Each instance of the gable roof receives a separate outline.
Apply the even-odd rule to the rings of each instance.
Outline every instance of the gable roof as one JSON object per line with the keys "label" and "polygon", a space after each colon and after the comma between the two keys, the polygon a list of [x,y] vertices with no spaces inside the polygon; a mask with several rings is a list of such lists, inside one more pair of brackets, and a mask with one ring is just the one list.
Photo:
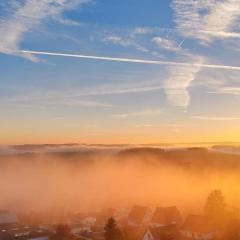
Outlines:
{"label": "gable roof", "polygon": [[181,215],[179,211],[176,206],[173,206],[169,207],[160,207],[156,208],[155,212],[154,213],[151,221],[152,223],[167,224],[171,224],[175,223],[177,224],[181,223],[182,220]]}
{"label": "gable roof", "polygon": [[148,231],[150,232],[154,239],[158,240],[165,239],[167,238],[165,237],[170,237],[172,239],[173,237],[173,239],[177,238],[178,234],[178,232],[175,224],[171,224],[169,225],[158,227],[150,228]]}
{"label": "gable roof", "polygon": [[138,206],[134,206],[131,210],[128,217],[128,220],[136,223],[142,223],[146,215],[150,209],[148,207]]}
{"label": "gable roof", "polygon": [[133,239],[142,239],[147,231],[148,230],[147,226],[140,226],[142,227],[136,226],[130,226],[128,225],[123,228],[124,236],[125,234],[126,238]]}

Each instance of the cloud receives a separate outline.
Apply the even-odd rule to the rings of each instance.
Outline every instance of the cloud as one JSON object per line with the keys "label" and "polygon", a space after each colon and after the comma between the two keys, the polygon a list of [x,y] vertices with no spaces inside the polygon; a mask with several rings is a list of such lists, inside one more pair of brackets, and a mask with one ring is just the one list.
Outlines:
{"label": "cloud", "polygon": [[58,99],[57,99],[53,101],[48,101],[41,103],[44,105],[49,106],[53,105],[54,106],[61,106],[78,107],[104,107],[102,108],[114,107],[114,105],[108,103],[96,101],[91,101],[75,99],[71,99],[65,98],[67,99],[62,99],[62,101]]}
{"label": "cloud", "polygon": [[1,101],[0,105],[13,105],[31,107],[36,107],[36,106],[45,108],[52,107],[84,107],[88,108],[92,107],[101,108],[111,108],[116,106],[109,103],[97,101],[91,101],[87,100],[77,99],[77,97],[72,96],[74,97],[63,96],[63,92],[61,97],[60,97],[50,93],[51,94],[40,96],[30,96],[18,97],[10,99],[2,100]]}
{"label": "cloud", "polygon": [[153,32],[153,28],[149,27],[136,27],[133,32],[135,34],[143,35],[144,34],[152,33]]}
{"label": "cloud", "polygon": [[201,71],[202,67],[201,65],[203,61],[202,58],[198,57],[198,58],[195,57],[191,60],[199,63],[199,65],[194,66],[190,68],[191,67],[169,67],[168,72],[168,76],[164,82],[164,87],[166,96],[170,104],[174,106],[186,108],[190,103],[190,96],[188,88],[189,88],[192,83],[195,79],[198,73]]}
{"label": "cloud", "polygon": [[152,43],[153,41],[159,48],[164,49],[171,51],[176,52],[182,49],[181,48],[174,40],[173,42],[173,40],[161,37],[155,37],[152,39]]}
{"label": "cloud", "polygon": [[220,117],[204,116],[194,116],[191,118],[199,120],[214,121],[231,121],[240,120],[240,117]]}
{"label": "cloud", "polygon": [[221,94],[225,94],[236,95],[240,95],[240,87],[223,87],[221,88],[220,88],[215,91],[212,91],[208,93]]}
{"label": "cloud", "polygon": [[106,37],[102,40],[106,43],[110,43],[123,46],[128,46],[132,44],[129,40],[123,39],[122,37],[116,36],[108,36]]}
{"label": "cloud", "polygon": [[233,31],[238,28],[240,16],[240,4],[239,0],[203,0],[199,1],[191,0],[173,0],[172,7],[173,7],[176,26],[181,34],[187,37],[198,39],[205,43],[209,43],[216,39],[222,39],[232,37],[240,38],[240,33]]}
{"label": "cloud", "polygon": [[199,34],[203,33],[204,34],[208,34],[209,36],[223,38],[235,38],[239,39],[240,37],[240,33],[236,32],[230,32],[214,31],[216,32],[212,31],[213,32],[209,31],[199,31]]}
{"label": "cloud", "polygon": [[135,117],[144,116],[157,116],[163,114],[163,111],[156,109],[152,109],[148,110],[140,111],[136,112],[132,112],[119,114],[115,114],[114,117],[121,118]]}
{"label": "cloud", "polygon": [[[35,0],[25,0],[23,4],[21,5],[18,4],[14,9],[13,14],[5,16],[0,23],[0,52],[8,54],[20,55],[28,58],[32,60],[37,60],[31,53],[26,53],[18,51],[20,43],[21,43],[26,33],[36,30],[41,24],[46,23],[46,21],[50,19],[57,20],[63,23],[64,22],[69,24],[72,21],[63,18],[62,15],[63,12],[71,9],[78,5],[88,2],[88,0],[74,0],[70,1],[64,0],[41,0],[43,1]],[[13,0],[10,2],[14,2]]]}
{"label": "cloud", "polygon": [[156,84],[152,85],[148,84],[148,86],[144,81],[143,83],[127,84],[117,84],[119,85],[114,84],[110,84],[103,86],[97,86],[93,88],[88,88],[82,89],[77,92],[76,91],[76,96],[96,96],[113,95],[117,95],[133,93],[140,93],[156,91],[163,89],[163,85],[161,84]]}
{"label": "cloud", "polygon": [[[103,107],[108,108],[115,107],[120,107],[108,101],[100,101],[94,97],[99,96],[106,96],[127,94],[132,93],[141,94],[146,92],[150,92],[157,91],[161,90],[163,87],[157,76],[153,77],[153,73],[150,74],[143,71],[130,73],[132,72],[127,71],[126,75],[122,74],[119,76],[123,82],[115,83],[104,83],[97,85],[91,85],[84,87],[79,86],[79,87],[50,90],[43,88],[44,89],[28,88],[26,93],[26,88],[23,93],[21,89],[20,89],[10,97],[0,97],[0,105],[3,106],[12,105],[10,106],[37,107],[63,107],[61,106],[70,107]],[[107,75],[104,75],[104,79],[112,79],[112,74],[108,73]],[[126,81],[130,78],[135,81],[132,82]],[[117,76],[114,74],[115,78]]]}
{"label": "cloud", "polygon": [[164,89],[168,100],[170,104],[174,106],[186,108],[190,103],[190,95],[188,89],[192,83],[195,79],[197,75],[203,68],[212,69],[235,70],[240,70],[240,66],[221,65],[211,64],[205,64],[204,58],[200,56],[195,56],[185,52],[181,55],[185,57],[188,56],[188,61],[165,61],[155,60],[139,59],[127,58],[113,57],[99,56],[76,54],[72,54],[52,52],[48,52],[28,51],[24,50],[21,52],[27,53],[50,56],[69,57],[76,58],[97,60],[118,62],[133,63],[145,64],[162,65],[168,67],[168,75],[165,80],[163,84],[159,85],[149,86],[139,86],[118,88],[116,87],[109,89],[104,88],[96,90],[91,90],[83,92],[79,92],[79,95],[96,95],[119,94],[137,92],[141,92],[154,91]]}
{"label": "cloud", "polygon": [[109,35],[103,38],[103,42],[121,46],[124,47],[133,47],[138,50],[145,53],[147,53],[150,51],[147,48],[138,43],[132,38],[116,36],[117,35]]}

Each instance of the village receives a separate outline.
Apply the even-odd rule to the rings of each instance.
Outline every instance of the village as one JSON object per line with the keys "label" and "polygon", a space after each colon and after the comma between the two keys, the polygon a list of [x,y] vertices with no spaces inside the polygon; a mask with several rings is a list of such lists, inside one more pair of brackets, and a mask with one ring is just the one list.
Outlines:
{"label": "village", "polygon": [[6,211],[0,211],[0,239],[3,240],[68,240],[158,240],[212,240],[216,239],[223,240],[236,240],[240,239],[240,222],[237,210],[231,211],[227,210],[223,195],[220,190],[215,190],[207,198],[203,215],[198,215],[188,214],[184,218],[176,206],[158,207],[152,209],[146,206],[133,206],[132,208],[108,209],[96,212],[77,213],[70,216],[60,223],[47,221],[41,221],[30,224],[19,219],[16,214]]}

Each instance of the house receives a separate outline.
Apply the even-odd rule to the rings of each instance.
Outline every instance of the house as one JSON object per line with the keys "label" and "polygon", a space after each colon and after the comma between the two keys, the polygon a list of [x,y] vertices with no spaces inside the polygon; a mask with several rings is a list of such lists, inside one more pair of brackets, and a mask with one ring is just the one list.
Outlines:
{"label": "house", "polygon": [[168,225],[157,227],[153,227],[148,229],[145,233],[142,239],[143,240],[176,240],[180,239],[180,235],[177,229],[177,228],[176,224],[170,224],[172,225]]}
{"label": "house", "polygon": [[150,222],[152,215],[152,210],[151,212],[150,208],[142,206],[134,206],[131,210],[128,217],[127,224],[131,226],[140,226],[144,224],[148,224]]}
{"label": "house", "polygon": [[182,222],[182,218],[180,213],[176,206],[171,206],[169,207],[158,207],[153,214],[151,221],[151,226],[155,226],[155,227],[168,225],[172,224],[176,224],[178,227]]}
{"label": "house", "polygon": [[3,240],[7,239],[22,240],[47,240],[53,233],[53,231],[44,230],[37,228],[20,226],[19,227],[6,230],[3,233],[1,230],[0,235],[0,239]]}
{"label": "house", "polygon": [[94,224],[96,220],[96,216],[100,213],[98,212],[78,212],[78,213],[72,216],[71,220],[71,224],[75,225],[76,224],[81,224],[89,226],[95,225]]}
{"label": "house", "polygon": [[89,231],[84,231],[80,232],[77,236],[78,239],[89,240],[104,240],[104,233],[103,229],[94,227],[95,228],[93,228]]}
{"label": "house", "polygon": [[147,226],[135,226],[125,225],[122,229],[123,239],[138,240],[144,239],[143,238],[143,237],[146,232],[148,228]]}
{"label": "house", "polygon": [[209,240],[214,239],[217,235],[218,237],[218,232],[214,227],[209,224],[207,219],[203,216],[199,215],[189,215],[186,219],[184,223],[181,228],[181,234],[185,239],[204,240]]}
{"label": "house", "polygon": [[85,231],[90,232],[91,231],[91,227],[89,226],[73,226],[71,232],[74,236],[78,236],[81,232],[87,232]]}
{"label": "house", "polygon": [[15,233],[14,235],[14,239],[17,240],[26,240],[24,239],[33,240],[48,240],[53,233],[54,232],[49,231],[35,230],[33,231],[19,231],[19,233]]}

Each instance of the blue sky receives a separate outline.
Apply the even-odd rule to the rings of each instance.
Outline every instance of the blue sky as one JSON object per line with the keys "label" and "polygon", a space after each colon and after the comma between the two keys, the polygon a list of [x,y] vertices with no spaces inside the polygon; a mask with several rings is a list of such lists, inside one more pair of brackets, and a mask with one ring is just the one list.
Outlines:
{"label": "blue sky", "polygon": [[[240,0],[205,0],[201,1],[187,0],[158,1],[156,0],[132,1],[50,0],[39,1],[35,0],[10,0],[0,2],[0,106],[1,116],[0,123],[1,143],[52,142],[87,142],[91,143],[148,142],[235,141],[240,141],[240,112],[239,108],[240,98],[240,66],[239,62],[240,52]],[[56,56],[55,53],[117,58],[118,61]],[[49,52],[51,55],[32,54],[31,51]],[[162,64],[147,64],[148,60],[156,61]],[[133,63],[132,59],[143,60],[143,63]],[[23,54],[22,50],[30,51]],[[123,58],[128,60],[122,63]]]}

